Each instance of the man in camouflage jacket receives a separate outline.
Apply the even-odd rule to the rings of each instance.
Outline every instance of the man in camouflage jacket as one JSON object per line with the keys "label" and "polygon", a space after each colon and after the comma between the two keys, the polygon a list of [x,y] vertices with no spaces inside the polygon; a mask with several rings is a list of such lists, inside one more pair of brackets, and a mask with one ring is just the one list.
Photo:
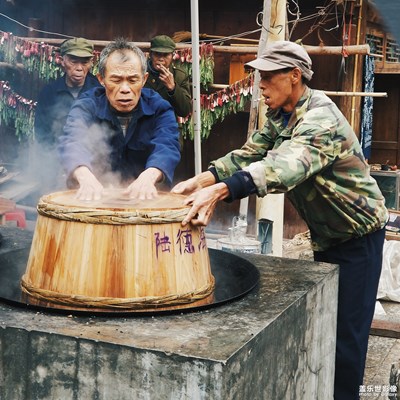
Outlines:
{"label": "man in camouflage jacket", "polygon": [[308,225],[310,231],[315,260],[340,264],[335,383],[334,394],[336,400],[354,400],[359,398],[359,386],[362,386],[369,331],[373,316],[381,268],[385,226],[388,216],[383,197],[375,181],[371,176],[357,137],[343,115],[336,106],[323,92],[311,89],[306,85],[312,76],[311,60],[302,46],[291,42],[279,41],[267,46],[262,55],[247,65],[259,70],[261,75],[260,88],[268,108],[266,124],[261,131],[255,132],[239,150],[235,150],[211,163],[209,170],[175,186],[173,192],[189,194],[185,202],[193,206],[182,224],[207,225],[218,201],[224,199],[228,201],[243,198],[254,193],[262,197],[269,193],[285,193]]}

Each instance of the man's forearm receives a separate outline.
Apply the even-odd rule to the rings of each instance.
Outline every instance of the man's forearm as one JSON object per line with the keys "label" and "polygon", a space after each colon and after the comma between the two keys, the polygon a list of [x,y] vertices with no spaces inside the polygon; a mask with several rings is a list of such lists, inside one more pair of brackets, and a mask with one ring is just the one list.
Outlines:
{"label": "man's forearm", "polygon": [[82,166],[77,167],[72,173],[72,177],[75,178],[78,183],[80,183],[89,177],[89,175],[93,175],[88,167],[82,165]]}
{"label": "man's forearm", "polygon": [[212,185],[216,183],[216,180],[213,174],[209,171],[206,171],[201,173],[196,176],[196,179],[199,185],[204,188]]}
{"label": "man's forearm", "polygon": [[162,171],[157,168],[153,167],[149,167],[140,174],[142,179],[144,177],[149,180],[152,184],[155,184],[163,179],[164,175]]}

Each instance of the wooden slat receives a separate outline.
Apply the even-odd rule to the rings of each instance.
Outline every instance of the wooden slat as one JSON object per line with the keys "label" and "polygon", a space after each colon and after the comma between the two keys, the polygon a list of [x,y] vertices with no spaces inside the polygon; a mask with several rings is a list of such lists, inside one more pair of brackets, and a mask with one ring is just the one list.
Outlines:
{"label": "wooden slat", "polygon": [[0,184],[1,184],[8,181],[13,178],[17,176],[20,173],[18,172],[10,172],[8,173],[7,174],[7,175],[0,177]]}
{"label": "wooden slat", "polygon": [[393,150],[397,148],[398,142],[396,141],[382,141],[374,140],[372,143],[372,147],[373,149],[376,148]]}
{"label": "wooden slat", "polygon": [[15,202],[20,201],[37,190],[39,186],[37,182],[29,182],[27,183],[15,181],[10,181],[0,186],[0,196],[11,200]]}
{"label": "wooden slat", "polygon": [[400,321],[394,321],[379,319],[374,319],[371,326],[370,333],[371,335],[387,337],[396,338],[396,339],[400,338]]}

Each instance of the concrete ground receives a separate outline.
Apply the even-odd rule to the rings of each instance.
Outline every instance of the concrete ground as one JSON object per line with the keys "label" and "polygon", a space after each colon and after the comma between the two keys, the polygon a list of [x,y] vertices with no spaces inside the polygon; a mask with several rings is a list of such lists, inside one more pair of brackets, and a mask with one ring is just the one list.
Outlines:
{"label": "concrete ground", "polygon": [[[397,332],[379,332],[378,336],[373,328],[372,333],[369,338],[369,342],[364,379],[364,383],[361,388],[360,399],[362,400],[368,398],[382,400],[400,400],[400,303],[391,301],[378,301],[374,318],[374,320],[378,320],[393,323],[397,328]],[[313,255],[309,245],[307,233],[297,235],[291,240],[284,241],[283,250],[283,256],[289,258],[312,259]],[[397,386],[397,394],[388,394],[389,389],[396,391],[393,385]]]}
{"label": "concrete ground", "polygon": [[[385,390],[396,382],[399,391],[400,388],[399,384],[400,378],[400,340],[398,331],[397,337],[390,337],[370,335],[364,380],[363,390],[366,390],[360,398],[372,398],[380,400],[400,400],[400,390],[396,396],[394,395],[389,396]],[[385,313],[384,319],[394,321],[400,327],[400,303],[388,301],[379,301]],[[377,311],[375,315],[375,319],[382,319],[382,315],[377,306]]]}

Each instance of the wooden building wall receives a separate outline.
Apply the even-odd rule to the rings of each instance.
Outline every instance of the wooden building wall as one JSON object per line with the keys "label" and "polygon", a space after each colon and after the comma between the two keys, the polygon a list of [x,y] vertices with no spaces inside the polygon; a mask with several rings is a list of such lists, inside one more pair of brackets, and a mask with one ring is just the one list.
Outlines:
{"label": "wooden building wall", "polygon": [[400,119],[399,115],[400,111],[400,48],[391,34],[385,31],[385,25],[374,7],[369,7],[367,17],[368,22],[366,32],[373,43],[374,49],[374,53],[379,55],[375,59],[375,92],[387,92],[387,97],[374,99],[373,114],[373,135],[372,142],[371,163],[395,165],[400,166]]}

